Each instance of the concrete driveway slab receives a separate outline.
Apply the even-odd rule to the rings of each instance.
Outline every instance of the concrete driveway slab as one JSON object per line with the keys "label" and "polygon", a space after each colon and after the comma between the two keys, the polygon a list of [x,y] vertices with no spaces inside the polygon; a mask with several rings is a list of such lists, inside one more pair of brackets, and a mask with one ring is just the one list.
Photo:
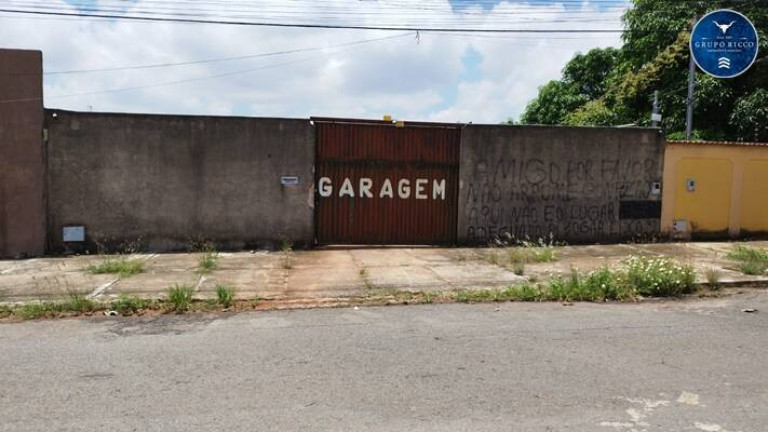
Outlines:
{"label": "concrete driveway slab", "polygon": [[44,271],[36,271],[32,273],[14,273],[0,276],[0,301],[14,302],[18,301],[55,299],[65,297],[72,293],[88,295],[95,291],[100,287],[116,279],[115,275],[92,275],[81,272],[61,272],[46,270]]}
{"label": "concrete driveway slab", "polygon": [[154,268],[146,273],[136,275],[122,279],[104,291],[103,295],[108,296],[124,293],[146,297],[163,296],[168,289],[176,285],[188,285],[196,288],[200,279],[199,275],[189,270],[175,269],[165,270]]}
{"label": "concrete driveway slab", "polygon": [[506,286],[515,283],[523,282],[525,278],[516,275],[511,271],[501,267],[479,263],[461,263],[457,265],[445,265],[429,267],[437,276],[447,284],[456,288],[491,287]]}

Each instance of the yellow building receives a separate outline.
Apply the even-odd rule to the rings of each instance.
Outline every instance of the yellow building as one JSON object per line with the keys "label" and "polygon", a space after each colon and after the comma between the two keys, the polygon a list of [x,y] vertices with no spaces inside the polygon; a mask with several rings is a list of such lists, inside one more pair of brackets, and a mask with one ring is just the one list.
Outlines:
{"label": "yellow building", "polygon": [[672,141],[666,144],[664,164],[661,229],[663,234],[681,238],[731,237],[746,236],[753,234],[768,234],[768,143],[704,142]]}

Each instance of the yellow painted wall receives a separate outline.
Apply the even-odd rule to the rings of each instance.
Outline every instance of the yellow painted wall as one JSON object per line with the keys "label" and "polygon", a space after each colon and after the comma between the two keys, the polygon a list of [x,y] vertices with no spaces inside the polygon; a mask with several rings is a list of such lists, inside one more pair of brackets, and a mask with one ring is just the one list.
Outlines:
{"label": "yellow painted wall", "polygon": [[[727,231],[730,236],[735,237],[746,231],[757,231],[768,232],[768,145],[742,145],[730,143],[667,143],[665,151],[662,202],[662,233],[672,234],[674,220],[686,220],[693,235]],[[694,191],[687,191],[687,179],[695,179],[696,186]]]}
{"label": "yellow painted wall", "polygon": [[751,160],[746,163],[744,171],[742,189],[743,196],[741,203],[741,229],[749,231],[768,231],[768,160]]}
{"label": "yellow painted wall", "polygon": [[[731,198],[732,164],[729,159],[683,158],[677,164],[677,173],[675,181],[674,219],[687,219],[691,230],[699,232],[715,232],[728,230]],[[693,191],[688,191],[687,179],[691,179],[695,184]]]}

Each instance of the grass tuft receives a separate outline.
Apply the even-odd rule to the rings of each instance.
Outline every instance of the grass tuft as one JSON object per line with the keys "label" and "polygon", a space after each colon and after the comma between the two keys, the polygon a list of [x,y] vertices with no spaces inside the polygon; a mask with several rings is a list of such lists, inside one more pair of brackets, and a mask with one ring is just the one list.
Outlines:
{"label": "grass tuft", "polygon": [[764,274],[766,270],[766,264],[761,262],[751,261],[746,261],[738,264],[737,268],[745,275],[751,275],[755,276]]}
{"label": "grass tuft", "polygon": [[740,262],[737,267],[741,272],[747,275],[763,275],[768,269],[768,251],[763,249],[744,245],[736,245],[726,256],[727,258],[738,261]]}
{"label": "grass tuft", "polygon": [[198,266],[197,273],[202,275],[207,274],[214,270],[218,265],[219,258],[219,254],[213,246],[209,245],[203,251],[198,261]]}
{"label": "grass tuft", "polygon": [[138,260],[130,260],[123,258],[118,259],[106,258],[100,263],[90,265],[86,267],[86,271],[92,274],[117,274],[122,278],[141,273],[146,271],[145,262]]}
{"label": "grass tuft", "polygon": [[233,305],[236,290],[234,287],[220,284],[215,286],[215,289],[218,303],[225,308],[229,308]]}
{"label": "grass tuft", "polygon": [[58,305],[61,310],[63,311],[79,313],[91,312],[96,309],[96,303],[82,294],[73,292],[69,294],[68,299],[63,302],[64,303]]}
{"label": "grass tuft", "polygon": [[716,290],[720,289],[722,284],[721,283],[721,279],[722,273],[718,268],[714,267],[709,267],[705,273],[708,285],[711,289]]}
{"label": "grass tuft", "polygon": [[190,285],[179,285],[177,284],[167,290],[167,302],[170,310],[181,312],[188,310],[192,301],[192,297],[195,289]]}
{"label": "grass tuft", "polygon": [[118,298],[110,303],[110,309],[118,312],[123,315],[131,315],[141,310],[150,308],[154,304],[153,300],[147,299],[142,299],[136,296],[132,296],[122,292]]}
{"label": "grass tuft", "polygon": [[281,252],[286,253],[291,252],[293,249],[293,243],[289,241],[285,240],[281,240],[279,244],[279,247]]}
{"label": "grass tuft", "polygon": [[726,256],[726,257],[733,260],[749,262],[755,262],[768,263],[768,251],[763,249],[744,245],[736,245]]}

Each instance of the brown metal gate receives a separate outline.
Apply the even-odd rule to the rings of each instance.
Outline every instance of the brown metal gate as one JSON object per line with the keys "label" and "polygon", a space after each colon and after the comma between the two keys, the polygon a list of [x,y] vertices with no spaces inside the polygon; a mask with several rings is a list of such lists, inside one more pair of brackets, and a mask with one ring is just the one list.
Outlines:
{"label": "brown metal gate", "polygon": [[448,244],[456,241],[458,177],[460,130],[457,125],[401,124],[314,119],[316,128],[317,144],[316,175],[316,231],[318,244]]}

